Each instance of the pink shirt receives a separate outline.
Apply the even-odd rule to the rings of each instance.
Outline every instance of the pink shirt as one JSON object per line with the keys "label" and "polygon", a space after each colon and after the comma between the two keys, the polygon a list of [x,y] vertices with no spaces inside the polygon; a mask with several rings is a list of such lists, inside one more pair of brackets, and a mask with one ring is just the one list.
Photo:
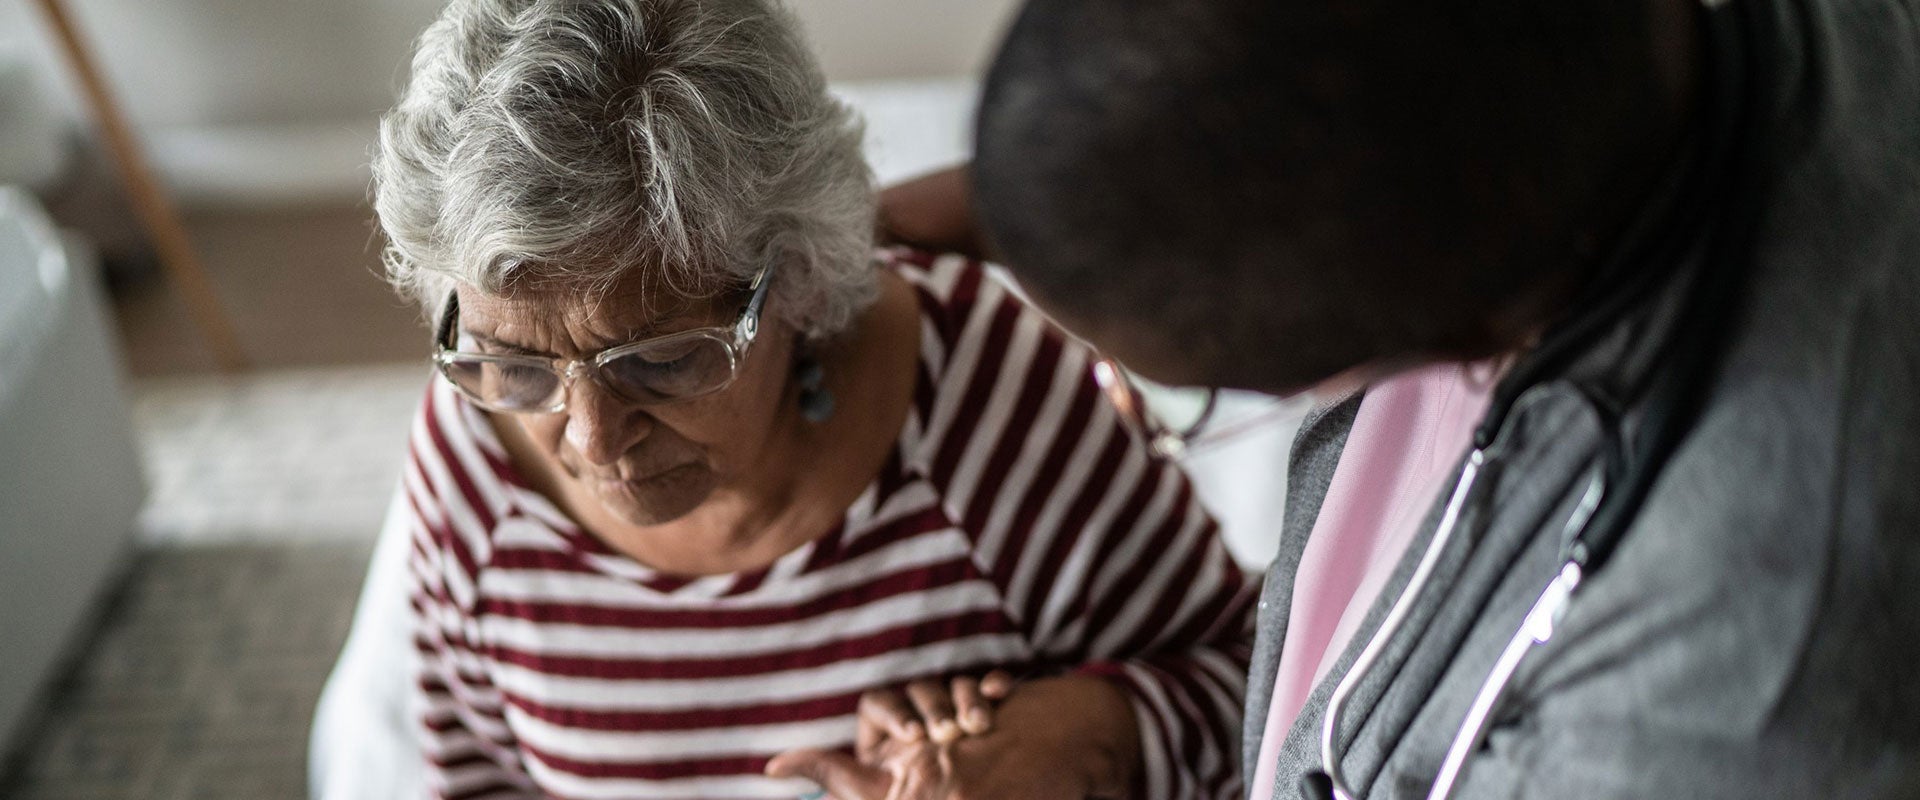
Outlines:
{"label": "pink shirt", "polygon": [[1266,800],[1272,796],[1278,750],[1311,692],[1343,650],[1394,569],[1420,521],[1447,486],[1453,468],[1469,447],[1473,430],[1484,415],[1495,378],[1487,366],[1449,363],[1429,366],[1396,375],[1371,386],[1364,397],[1300,561],[1290,605],[1288,625],[1250,798]]}

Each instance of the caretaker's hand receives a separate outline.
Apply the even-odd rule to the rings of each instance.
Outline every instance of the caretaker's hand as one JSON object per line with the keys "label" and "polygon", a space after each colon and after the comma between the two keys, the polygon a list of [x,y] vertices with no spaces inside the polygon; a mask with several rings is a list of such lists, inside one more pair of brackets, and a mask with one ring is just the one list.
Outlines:
{"label": "caretaker's hand", "polygon": [[913,178],[882,189],[879,194],[876,223],[878,240],[884,244],[902,244],[937,252],[956,252],[976,260],[991,260],[992,253],[972,209],[970,164],[961,164]]}
{"label": "caretaker's hand", "polygon": [[810,778],[838,800],[1056,800],[1063,798],[1125,798],[1140,760],[1137,724],[1126,694],[1116,685],[1098,677],[1068,676],[1033,681],[1019,686],[997,709],[990,732],[941,743],[926,735],[911,740],[891,735],[881,738],[867,763],[843,752],[800,749],[779,755],[766,767],[770,776]]}

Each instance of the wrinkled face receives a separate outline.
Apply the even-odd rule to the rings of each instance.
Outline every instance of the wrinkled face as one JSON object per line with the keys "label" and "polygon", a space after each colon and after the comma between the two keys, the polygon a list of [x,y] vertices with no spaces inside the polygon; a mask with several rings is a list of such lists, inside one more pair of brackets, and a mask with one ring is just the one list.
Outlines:
{"label": "wrinkled face", "polygon": [[[759,462],[780,420],[776,411],[787,388],[793,333],[770,313],[763,316],[763,330],[742,361],[732,384],[713,394],[665,404],[640,405],[622,399],[585,375],[569,387],[563,412],[502,414],[520,427],[549,460],[552,471],[579,493],[595,498],[608,514],[637,526],[658,525],[686,515]],[[730,327],[737,320],[746,299],[736,292],[711,299],[670,301],[637,278],[621,282],[604,295],[554,289],[519,289],[499,298],[462,286],[459,290],[462,350],[586,360],[603,350],[642,339],[703,327]]]}

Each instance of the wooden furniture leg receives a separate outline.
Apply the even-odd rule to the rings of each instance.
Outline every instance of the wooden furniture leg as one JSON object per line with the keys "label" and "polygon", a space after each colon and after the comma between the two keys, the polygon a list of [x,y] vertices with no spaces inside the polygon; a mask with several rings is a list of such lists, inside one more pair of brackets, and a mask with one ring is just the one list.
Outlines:
{"label": "wooden furniture leg", "polygon": [[178,212],[158,184],[102,74],[61,0],[36,0],[51,23],[104,136],[120,176],[142,224],[153,241],[166,272],[186,302],[191,315],[220,366],[227,371],[245,370],[248,363],[230,321],[223,311],[217,293],[191,245]]}

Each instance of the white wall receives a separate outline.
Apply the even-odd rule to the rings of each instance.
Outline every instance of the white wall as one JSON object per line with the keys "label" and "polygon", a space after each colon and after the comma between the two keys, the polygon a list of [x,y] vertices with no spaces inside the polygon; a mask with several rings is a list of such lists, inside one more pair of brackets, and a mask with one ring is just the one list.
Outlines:
{"label": "white wall", "polygon": [[[392,91],[409,39],[433,14],[438,4],[427,0],[63,0],[104,67],[129,114],[145,128],[273,124],[359,117],[379,107]],[[0,37],[19,40],[48,66],[61,64],[51,53],[52,33],[36,8],[24,0],[0,0]]]}
{"label": "white wall", "polygon": [[828,77],[835,81],[975,75],[984,69],[1004,27],[1020,3],[1016,0],[790,0],[815,46]]}
{"label": "white wall", "polygon": [[[192,200],[296,200],[306,196],[358,196],[366,185],[361,166],[373,137],[373,120],[390,102],[403,78],[410,42],[442,6],[435,0],[64,0],[99,54],[107,75],[145,139],[164,177]],[[982,66],[1017,0],[789,0],[813,41],[831,80],[839,81],[972,75]],[[41,69],[69,109],[79,108],[44,21],[26,0],[0,0],[0,51],[18,50]]]}

